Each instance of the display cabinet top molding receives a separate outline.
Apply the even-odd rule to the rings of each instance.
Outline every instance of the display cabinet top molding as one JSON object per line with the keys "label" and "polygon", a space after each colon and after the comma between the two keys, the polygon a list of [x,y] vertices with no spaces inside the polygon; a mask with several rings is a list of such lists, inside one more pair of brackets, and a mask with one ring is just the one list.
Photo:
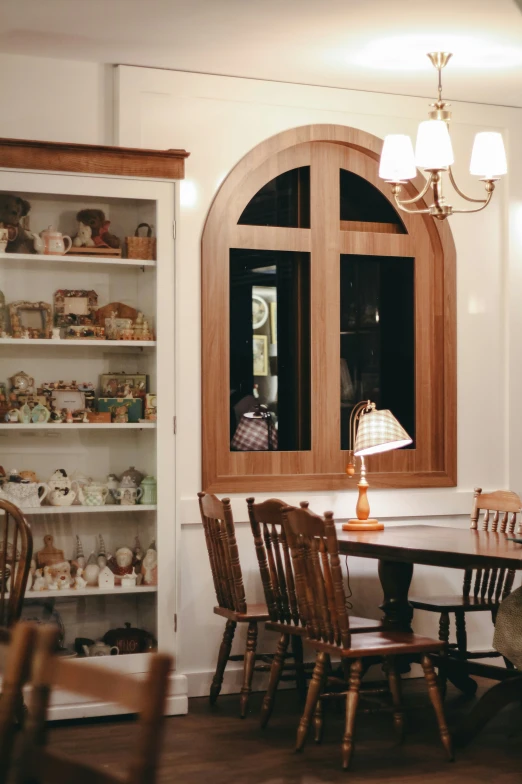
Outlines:
{"label": "display cabinet top molding", "polygon": [[191,154],[183,150],[168,149],[164,151],[110,146],[0,138],[0,167],[81,173],[86,174],[123,176],[127,177],[178,180],[184,178],[185,159]]}

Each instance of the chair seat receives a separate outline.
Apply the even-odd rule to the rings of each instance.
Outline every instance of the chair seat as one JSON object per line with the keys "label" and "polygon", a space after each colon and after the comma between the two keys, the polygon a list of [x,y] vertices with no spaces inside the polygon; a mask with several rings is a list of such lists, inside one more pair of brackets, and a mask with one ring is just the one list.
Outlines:
{"label": "chair seat", "polygon": [[339,655],[343,658],[358,658],[376,656],[388,656],[412,653],[438,653],[448,645],[442,641],[424,637],[413,633],[389,631],[382,631],[378,632],[361,633],[351,636],[351,647],[347,650],[336,645],[305,637],[304,642],[317,650]]}
{"label": "chair seat", "polygon": [[409,602],[414,608],[438,612],[453,612],[461,610],[466,612],[481,611],[490,611],[498,608],[499,602],[485,598],[470,596],[466,598],[458,594],[423,597],[410,597]]}
{"label": "chair seat", "polygon": [[262,603],[257,604],[251,604],[247,606],[247,613],[240,613],[236,611],[218,606],[214,606],[214,613],[221,616],[238,623],[247,623],[251,621],[267,621],[269,616],[266,604]]}
{"label": "chair seat", "polygon": [[[350,616],[350,631],[354,634],[381,630],[383,622],[356,616]],[[292,623],[288,623],[268,621],[265,625],[266,630],[275,631],[283,634],[287,634],[305,637],[307,634],[307,628],[298,626]]]}

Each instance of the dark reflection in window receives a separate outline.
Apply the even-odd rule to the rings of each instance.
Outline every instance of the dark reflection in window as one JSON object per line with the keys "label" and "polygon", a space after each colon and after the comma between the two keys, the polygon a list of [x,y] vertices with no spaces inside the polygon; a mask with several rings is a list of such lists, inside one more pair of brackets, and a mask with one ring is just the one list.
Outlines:
{"label": "dark reflection in window", "polygon": [[261,451],[270,449],[283,451],[310,450],[311,432],[310,395],[310,261],[308,253],[230,249],[230,436],[232,451]]}
{"label": "dark reflection in window", "polygon": [[359,400],[370,399],[380,408],[390,409],[413,439],[412,449],[415,445],[414,299],[414,260],[410,258],[341,255],[341,317],[340,321],[341,341],[341,449],[348,449],[349,419],[352,408]]}
{"label": "dark reflection in window", "polygon": [[406,230],[397,212],[380,190],[371,183],[354,173],[341,168],[340,173],[340,221],[349,221],[391,224],[395,227],[393,233],[406,233]]}
{"label": "dark reflection in window", "polygon": [[276,177],[261,188],[244,210],[238,222],[244,225],[260,225],[280,227],[310,228],[310,166],[292,169]]}

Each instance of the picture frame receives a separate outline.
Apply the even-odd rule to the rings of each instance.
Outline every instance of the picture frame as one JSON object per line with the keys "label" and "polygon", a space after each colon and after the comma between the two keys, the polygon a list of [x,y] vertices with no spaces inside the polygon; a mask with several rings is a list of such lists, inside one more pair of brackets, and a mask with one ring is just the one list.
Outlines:
{"label": "picture frame", "polygon": [[80,326],[91,326],[95,324],[95,316],[98,306],[98,296],[96,292],[92,290],[76,290],[60,289],[55,292],[54,297],[54,325],[57,327]]}
{"label": "picture frame", "polygon": [[277,302],[273,301],[275,302],[270,302],[270,326],[271,344],[277,344]]}
{"label": "picture frame", "polygon": [[253,376],[268,376],[268,337],[265,335],[253,335]]}
{"label": "picture frame", "polygon": [[9,314],[11,325],[12,334],[14,338],[21,338],[24,332],[29,332],[32,338],[48,339],[51,337],[52,323],[52,308],[49,303],[41,302],[17,301],[9,304]]}
{"label": "picture frame", "polygon": [[252,294],[252,326],[253,330],[260,329],[266,322],[269,315],[269,310],[268,305],[265,299],[257,294]]}

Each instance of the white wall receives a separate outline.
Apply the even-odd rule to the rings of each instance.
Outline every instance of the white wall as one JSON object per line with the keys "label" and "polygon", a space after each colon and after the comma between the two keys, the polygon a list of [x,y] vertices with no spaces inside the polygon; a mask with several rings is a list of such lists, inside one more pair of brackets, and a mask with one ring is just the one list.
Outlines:
{"label": "white wall", "polygon": [[112,66],[76,61],[68,61],[12,55],[0,54],[0,70],[6,75],[2,87],[2,110],[0,114],[0,137],[99,144],[112,144],[113,111],[112,90]]}
{"label": "white wall", "polygon": [[[172,146],[186,148],[191,154],[186,169],[190,198],[183,204],[183,184],[177,250],[177,380],[178,450],[177,483],[182,524],[180,621],[181,643],[179,667],[188,674],[190,693],[203,693],[207,689],[223,626],[220,619],[212,617],[213,591],[195,499],[201,483],[200,348],[200,241],[203,226],[211,201],[224,177],[244,154],[265,138],[289,128],[310,123],[337,123],[357,127],[381,137],[390,132],[415,133],[418,122],[426,116],[428,100],[350,91],[128,67],[117,68],[117,142],[123,145],[162,148]],[[473,487],[522,489],[520,448],[512,443],[519,426],[510,421],[507,406],[519,380],[514,358],[520,354],[517,296],[510,286],[511,277],[521,275],[521,234],[508,231],[509,210],[516,205],[522,214],[522,180],[517,174],[522,162],[517,146],[522,115],[520,110],[455,103],[452,133],[457,162],[456,173],[470,195],[481,196],[481,186],[470,179],[467,168],[474,133],[487,127],[502,130],[508,147],[512,174],[499,187],[492,205],[480,216],[455,216],[450,220],[457,247],[458,375],[458,485],[457,489],[372,491],[372,511],[382,518],[445,525],[467,525]],[[354,558],[351,568],[356,613],[378,617],[379,588],[375,562]],[[249,601],[262,599],[249,526],[238,524],[238,541]],[[417,568],[411,592],[460,590],[461,574],[457,572]],[[354,491],[332,494],[316,493],[311,505],[318,511],[333,507],[339,517],[348,517],[355,503]],[[490,623],[470,618],[471,644],[479,648],[491,644]],[[436,634],[436,620],[419,613],[416,628]],[[246,520],[243,497],[234,498],[235,518]],[[226,684],[230,689],[239,682],[232,675]]]}

